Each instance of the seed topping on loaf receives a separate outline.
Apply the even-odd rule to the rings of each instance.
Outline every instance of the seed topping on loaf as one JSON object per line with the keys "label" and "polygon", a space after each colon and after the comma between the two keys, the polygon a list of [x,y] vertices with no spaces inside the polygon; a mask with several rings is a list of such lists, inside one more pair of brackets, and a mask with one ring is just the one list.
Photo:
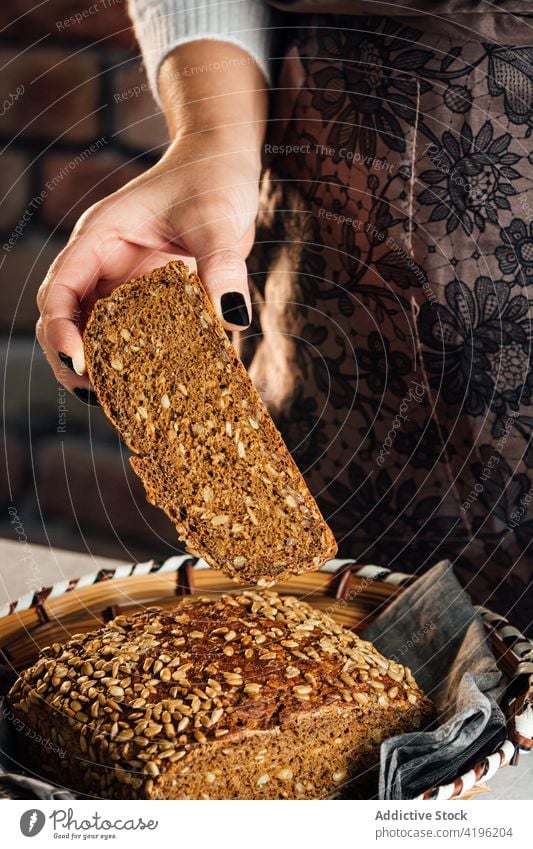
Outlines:
{"label": "seed topping on loaf", "polygon": [[428,703],[408,669],[385,658],[370,644],[335,622],[330,616],[289,595],[283,597],[272,591],[247,591],[214,599],[201,597],[187,600],[171,611],[152,607],[129,617],[119,616],[100,630],[74,637],[64,646],[57,644],[45,649],[35,665],[23,673],[9,695],[14,709],[27,713],[34,707],[50,709],[63,718],[79,737],[79,745],[90,761],[113,763],[120,781],[138,788],[147,782],[148,794],[156,777],[170,770],[186,775],[188,754],[203,745],[247,731],[267,731],[291,721],[291,717],[337,704],[363,712],[395,705],[416,708],[411,727],[419,727]]}

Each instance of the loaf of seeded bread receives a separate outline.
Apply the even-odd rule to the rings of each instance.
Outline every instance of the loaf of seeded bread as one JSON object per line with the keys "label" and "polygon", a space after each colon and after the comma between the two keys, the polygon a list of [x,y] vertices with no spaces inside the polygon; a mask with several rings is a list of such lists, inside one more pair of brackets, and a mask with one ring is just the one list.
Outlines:
{"label": "loaf of seeded bread", "polygon": [[166,511],[189,550],[241,582],[281,580],[295,573],[317,569],[337,552],[336,543],[298,469],[229,340],[198,277],[181,262],[173,262],[149,275],[118,287],[108,298],[97,301],[84,331],[84,346],[89,377],[102,407],[134,455],[131,464],[145,485],[148,501]]}
{"label": "loaf of seeded bread", "polygon": [[[38,662],[20,677],[7,697],[12,713],[36,734],[21,735],[22,760],[40,775],[45,768],[54,781],[85,795],[109,798],[194,799],[291,799],[322,798],[366,773],[377,763],[382,738],[423,727],[433,711],[408,669],[381,656],[373,646],[302,601],[267,590],[225,595],[217,599],[189,597],[173,610],[153,609],[118,617],[99,630],[44,649]],[[60,751],[42,760],[42,748],[34,739],[52,740]]]}

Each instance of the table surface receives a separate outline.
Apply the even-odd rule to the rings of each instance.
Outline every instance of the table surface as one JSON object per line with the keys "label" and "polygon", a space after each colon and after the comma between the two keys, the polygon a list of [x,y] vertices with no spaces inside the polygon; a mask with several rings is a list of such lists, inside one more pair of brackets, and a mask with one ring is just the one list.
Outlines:
{"label": "table surface", "polygon": [[[29,588],[38,585],[44,587],[104,568],[113,568],[125,562],[93,555],[89,552],[84,554],[48,548],[23,542],[0,539],[0,606],[27,593]],[[499,771],[490,781],[490,792],[477,793],[474,799],[482,801],[497,799],[510,799],[529,800],[533,799],[533,754],[522,757],[518,767],[508,767]]]}

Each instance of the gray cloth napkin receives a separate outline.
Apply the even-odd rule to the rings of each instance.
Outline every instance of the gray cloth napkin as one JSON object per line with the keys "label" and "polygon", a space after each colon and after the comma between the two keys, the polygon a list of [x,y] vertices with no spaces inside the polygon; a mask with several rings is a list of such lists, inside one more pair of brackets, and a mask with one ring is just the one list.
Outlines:
{"label": "gray cloth napkin", "polygon": [[[366,628],[363,635],[386,656],[410,667],[419,684],[435,703],[438,714],[438,727],[432,731],[410,733],[390,738],[382,743],[379,782],[379,799],[409,799],[436,784],[447,783],[468,768],[470,759],[479,752],[488,753],[506,737],[504,717],[496,702],[501,692],[499,685],[501,675],[486,641],[482,622],[455,578],[449,562],[443,560],[411,585]],[[16,735],[25,731],[14,729],[1,698],[16,678],[11,673],[3,674],[0,670],[0,797],[52,799],[71,799],[77,796],[62,788],[23,774],[16,760]]]}
{"label": "gray cloth napkin", "polygon": [[382,654],[410,668],[420,686],[434,702],[438,716],[436,729],[428,731],[408,733],[387,739],[381,744],[379,784],[379,798],[394,800],[412,798],[435,785],[449,783],[469,768],[473,757],[478,754],[490,754],[506,737],[505,718],[497,703],[503,689],[500,672],[486,639],[483,623],[473,608],[469,597],[459,584],[448,561],[442,561],[413,583],[363,631],[364,638],[372,641]]}

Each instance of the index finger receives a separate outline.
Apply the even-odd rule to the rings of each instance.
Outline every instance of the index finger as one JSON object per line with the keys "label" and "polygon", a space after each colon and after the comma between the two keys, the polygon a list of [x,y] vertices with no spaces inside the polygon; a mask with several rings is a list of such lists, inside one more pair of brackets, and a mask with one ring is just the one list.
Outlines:
{"label": "index finger", "polygon": [[86,243],[86,238],[82,238],[73,244],[66,247],[59,255],[50,268],[37,294],[37,302],[41,315],[41,328],[48,352],[60,352],[71,358],[75,371],[82,376],[86,371],[82,339],[79,327],[81,315],[81,303],[84,297],[96,287],[101,273],[101,260],[91,245]]}

